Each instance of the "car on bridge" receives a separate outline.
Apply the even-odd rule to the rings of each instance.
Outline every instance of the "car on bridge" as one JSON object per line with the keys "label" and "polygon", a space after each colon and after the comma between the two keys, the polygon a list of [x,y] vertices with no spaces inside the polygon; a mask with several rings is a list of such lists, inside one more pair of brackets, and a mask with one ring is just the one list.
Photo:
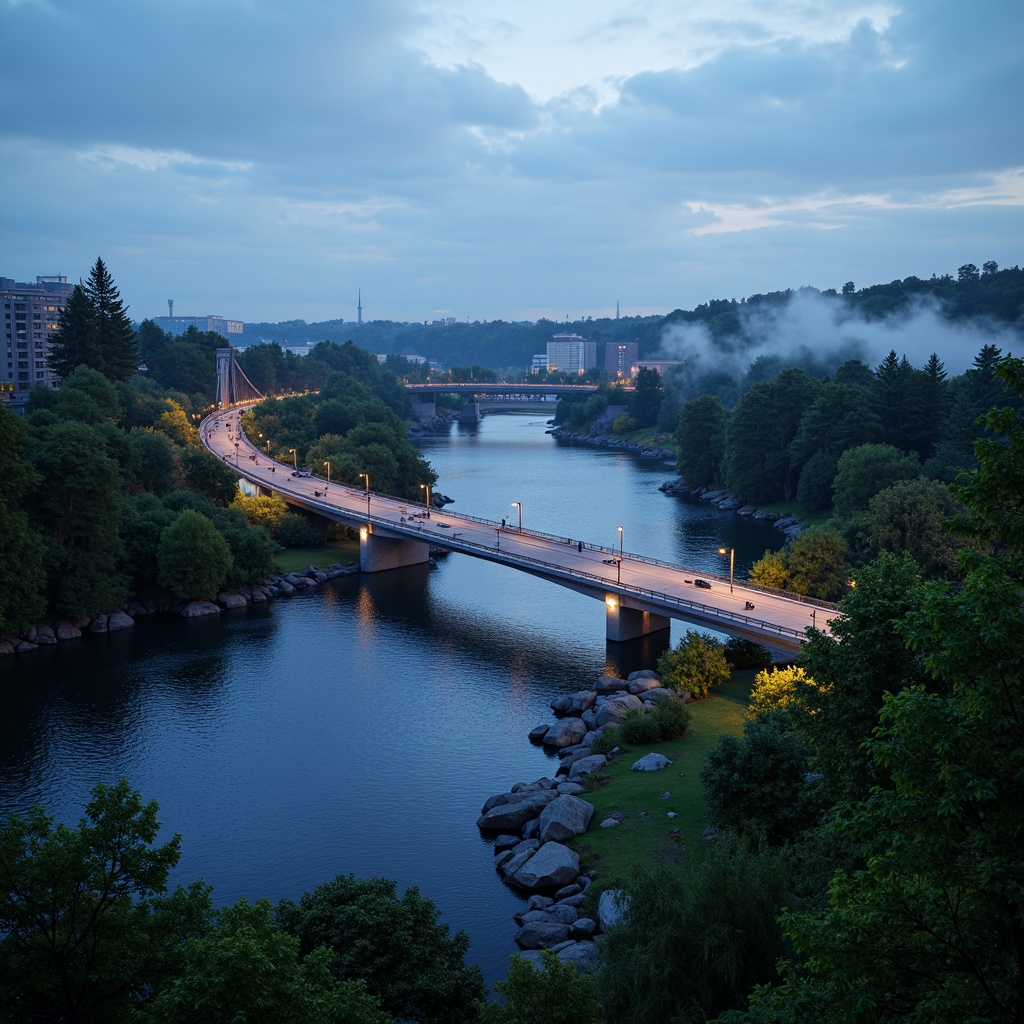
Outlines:
{"label": "car on bridge", "polygon": [[696,578],[694,580],[694,585],[699,588],[706,589],[712,589],[712,584],[704,579]]}

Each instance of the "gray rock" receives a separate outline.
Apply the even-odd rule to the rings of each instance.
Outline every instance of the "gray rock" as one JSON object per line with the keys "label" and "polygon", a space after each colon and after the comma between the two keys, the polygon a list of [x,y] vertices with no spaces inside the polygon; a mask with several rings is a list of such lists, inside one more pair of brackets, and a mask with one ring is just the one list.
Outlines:
{"label": "gray rock", "polygon": [[635,671],[629,674],[627,678],[628,682],[644,679],[653,679],[660,680],[660,676],[655,670],[647,669]]}
{"label": "gray rock", "polygon": [[663,755],[655,752],[651,752],[635,762],[631,767],[631,771],[642,771],[646,772],[662,770],[666,767],[670,766],[673,762]]}
{"label": "gray rock", "polygon": [[52,628],[45,624],[39,624],[35,629],[35,633],[34,642],[38,645],[56,645],[57,639]]}
{"label": "gray rock", "polygon": [[38,649],[38,645],[26,640],[18,639],[13,645],[14,651],[18,653],[27,653]]}
{"label": "gray rock", "polygon": [[575,923],[579,915],[576,908],[566,903],[556,903],[542,912],[547,915],[550,920],[560,924],[571,925]]}
{"label": "gray rock", "polygon": [[510,850],[517,846],[521,840],[518,835],[502,834],[497,836],[494,845],[496,854],[506,850]]}
{"label": "gray rock", "polygon": [[221,610],[217,605],[209,601],[203,600],[198,600],[186,603],[180,612],[180,616],[185,618],[198,617],[209,615],[219,615]]}
{"label": "gray rock", "polygon": [[582,714],[581,719],[589,731],[597,730],[597,713],[596,708],[592,707]]}
{"label": "gray rock", "polygon": [[0,656],[4,656],[13,655],[15,652],[15,648],[13,644],[6,640],[0,640]]}
{"label": "gray rock", "polygon": [[261,587],[252,587],[250,602],[254,604],[259,604],[266,603],[268,599],[268,595],[265,589]]}
{"label": "gray rock", "polygon": [[520,840],[513,849],[513,853],[517,855],[528,851],[535,852],[541,845],[540,839],[535,838]]}
{"label": "gray rock", "polygon": [[574,762],[569,770],[569,780],[573,781],[593,772],[601,769],[607,765],[607,757],[604,755],[594,754]]}
{"label": "gray rock", "polygon": [[554,901],[551,897],[539,894],[530,895],[527,905],[529,910],[544,910],[551,906]]}
{"label": "gray rock", "polygon": [[615,677],[604,675],[599,678],[596,683],[594,689],[597,695],[604,695],[628,690],[628,681]]}
{"label": "gray rock", "polygon": [[533,818],[524,825],[521,830],[521,834],[524,839],[531,839],[537,836],[539,829],[539,818]]}
{"label": "gray rock", "polygon": [[565,795],[579,795],[585,792],[584,787],[578,783],[562,782],[557,787],[557,793]]}
{"label": "gray rock", "polygon": [[537,922],[525,925],[516,932],[514,938],[517,944],[524,949],[546,949],[566,940],[568,932],[568,926],[551,922]]}
{"label": "gray rock", "polygon": [[539,835],[541,843],[561,842],[585,832],[594,813],[594,808],[592,804],[573,795],[559,795],[542,810],[539,819]]}
{"label": "gray rock", "polygon": [[555,900],[563,900],[581,893],[583,889],[578,880],[577,881],[557,891],[555,895]]}
{"label": "gray rock", "polygon": [[609,889],[600,894],[598,908],[598,918],[602,931],[606,931],[620,921],[628,908],[627,898],[622,890]]}
{"label": "gray rock", "polygon": [[558,905],[565,905],[575,908],[579,908],[586,899],[586,893],[581,893],[573,896],[566,897],[558,902]]}
{"label": "gray rock", "polygon": [[547,777],[543,777],[531,783],[517,783],[512,786],[510,792],[516,794],[526,792],[537,792],[554,788],[556,783],[551,779]]}
{"label": "gray rock", "polygon": [[597,711],[596,724],[598,728],[603,728],[608,725],[620,725],[626,715],[633,710],[643,710],[643,702],[635,695],[623,693],[605,702]]}
{"label": "gray rock", "polygon": [[529,740],[534,743],[540,743],[550,728],[549,724],[542,724],[533,728],[528,735]]}
{"label": "gray rock", "polygon": [[599,827],[605,829],[615,827],[621,824],[617,818],[609,817],[599,822]]}
{"label": "gray rock", "polygon": [[65,620],[57,623],[55,627],[55,634],[59,642],[81,637],[82,634],[80,629],[72,623]]}
{"label": "gray rock", "polygon": [[503,868],[514,856],[511,850],[508,849],[496,854],[495,861],[495,866],[497,870],[501,871]]}
{"label": "gray rock", "polygon": [[89,632],[98,634],[107,632],[109,617],[106,613],[101,613],[96,616],[89,625]]}
{"label": "gray rock", "polygon": [[548,842],[539,849],[528,862],[511,876],[514,883],[525,889],[534,890],[556,890],[574,881],[579,873],[579,858],[575,852],[557,842]]}
{"label": "gray rock", "polygon": [[566,718],[555,724],[545,735],[542,742],[546,748],[562,748],[578,744],[587,731],[586,725],[578,718]]}
{"label": "gray rock", "polygon": [[597,930],[597,923],[593,919],[587,918],[578,918],[572,925],[570,932],[570,936],[577,939],[589,939],[594,935]]}
{"label": "gray rock", "polygon": [[242,594],[233,592],[220,592],[217,596],[216,603],[226,609],[234,609],[246,607],[248,602]]}
{"label": "gray rock", "polygon": [[511,856],[506,860],[501,860],[505,855],[503,854],[496,858],[496,867],[506,879],[510,878],[523,868],[536,854],[534,850],[530,849],[519,854],[511,853]]}
{"label": "gray rock", "polygon": [[538,909],[527,910],[514,915],[514,919],[521,925],[541,922],[548,923],[573,923],[571,922],[561,922],[551,917],[545,910]]}
{"label": "gray rock", "polygon": [[628,689],[629,694],[638,695],[651,690],[662,688],[662,681],[655,675],[630,679]]}
{"label": "gray rock", "polygon": [[107,627],[109,632],[121,631],[127,629],[134,628],[135,622],[133,618],[123,611],[116,611],[110,614]]}
{"label": "gray rock", "polygon": [[485,812],[477,821],[477,825],[481,830],[501,833],[519,831],[529,821],[537,817],[543,808],[558,795],[552,789],[539,792],[520,794],[508,794],[515,799],[511,802],[497,805]]}
{"label": "gray rock", "polygon": [[595,972],[599,966],[599,956],[595,943],[587,941],[578,941],[558,952],[558,958],[560,962],[573,964],[580,970],[590,973]]}
{"label": "gray rock", "polygon": [[296,587],[290,583],[284,580],[282,580],[277,584],[275,588],[280,595],[290,596],[296,592]]}

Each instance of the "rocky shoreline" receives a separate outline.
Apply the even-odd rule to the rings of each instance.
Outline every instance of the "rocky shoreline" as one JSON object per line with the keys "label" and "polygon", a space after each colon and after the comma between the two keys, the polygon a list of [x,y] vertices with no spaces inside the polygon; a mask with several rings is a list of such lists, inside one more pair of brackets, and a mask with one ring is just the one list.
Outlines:
{"label": "rocky shoreline", "polygon": [[190,618],[220,614],[224,611],[263,603],[317,586],[326,581],[359,572],[358,563],[333,563],[325,570],[310,564],[304,571],[288,573],[266,579],[263,583],[219,592],[214,600],[185,601],[166,591],[155,591],[147,596],[131,600],[110,611],[80,617],[38,623],[19,634],[0,636],[0,656],[29,653],[41,647],[79,638],[85,633],[98,634],[115,632],[133,628],[138,617],[159,614]]}
{"label": "rocky shoreline", "polygon": [[556,427],[546,432],[559,440],[565,440],[594,447],[628,451],[646,459],[675,460],[676,454],[668,449],[652,445],[647,445],[617,437],[600,434],[596,435],[575,431],[562,427]]}
{"label": "rocky shoreline", "polygon": [[788,538],[796,536],[805,529],[794,513],[781,517],[745,503],[731,495],[727,490],[704,487],[693,487],[687,484],[680,478],[661,484],[659,490],[666,494],[692,497],[709,503],[723,511],[731,511],[740,516],[749,517],[755,520],[770,522]]}
{"label": "rocky shoreline", "polygon": [[[630,711],[650,711],[666,700],[690,701],[690,695],[665,689],[657,672],[642,669],[625,679],[602,675],[592,689],[557,698],[550,706],[557,717],[555,724],[542,724],[530,731],[529,740],[557,754],[560,761],[555,780],[545,776],[530,783],[517,783],[507,792],[490,797],[484,804],[476,824],[482,832],[494,835],[495,868],[510,887],[529,895],[526,908],[513,916],[519,927],[514,937],[522,956],[541,966],[540,950],[551,949],[561,962],[569,962],[585,970],[595,970],[598,963],[597,939],[622,916],[622,893],[606,889],[598,901],[596,918],[585,916],[581,909],[597,873],[593,870],[581,871],[578,854],[563,843],[589,829],[595,807],[582,797],[585,776],[602,769],[621,752],[617,747],[607,755],[593,753],[590,748],[608,726],[619,726]],[[656,771],[672,763],[660,754],[650,754],[633,764],[632,771]],[[599,823],[600,828],[613,828],[621,822],[613,815]]]}

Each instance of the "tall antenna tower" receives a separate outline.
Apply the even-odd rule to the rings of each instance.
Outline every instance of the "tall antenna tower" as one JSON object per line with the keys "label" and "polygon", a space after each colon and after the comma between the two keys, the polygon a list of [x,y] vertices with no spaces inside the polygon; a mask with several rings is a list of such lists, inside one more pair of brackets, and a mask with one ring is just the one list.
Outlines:
{"label": "tall antenna tower", "polygon": [[173,318],[173,311],[174,299],[167,299],[167,303],[168,301],[169,317]]}
{"label": "tall antenna tower", "polygon": [[357,324],[363,324],[362,315],[361,292],[361,287],[358,291],[357,320]]}
{"label": "tall antenna tower", "polygon": [[617,299],[616,306],[616,315],[615,317],[617,321],[620,317],[620,309],[619,302]]}

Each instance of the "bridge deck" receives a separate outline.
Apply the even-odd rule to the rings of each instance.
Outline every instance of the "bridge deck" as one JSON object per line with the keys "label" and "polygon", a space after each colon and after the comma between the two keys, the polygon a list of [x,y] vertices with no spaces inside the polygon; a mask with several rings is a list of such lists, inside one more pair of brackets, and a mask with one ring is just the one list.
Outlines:
{"label": "bridge deck", "polygon": [[[833,609],[737,584],[730,594],[728,579],[626,552],[619,568],[616,549],[584,542],[580,551],[578,540],[511,528],[501,529],[501,524],[465,514],[432,510],[427,519],[425,506],[365,491],[317,478],[295,477],[289,465],[274,462],[252,445],[240,431],[238,408],[216,413],[202,423],[202,440],[213,453],[236,467],[239,475],[299,506],[353,526],[372,524],[375,535],[420,541],[526,571],[604,601],[619,600],[628,607],[657,613],[789,651],[798,651],[808,625],[827,630],[827,620],[837,615]],[[696,577],[713,581],[711,590],[695,587]]]}

